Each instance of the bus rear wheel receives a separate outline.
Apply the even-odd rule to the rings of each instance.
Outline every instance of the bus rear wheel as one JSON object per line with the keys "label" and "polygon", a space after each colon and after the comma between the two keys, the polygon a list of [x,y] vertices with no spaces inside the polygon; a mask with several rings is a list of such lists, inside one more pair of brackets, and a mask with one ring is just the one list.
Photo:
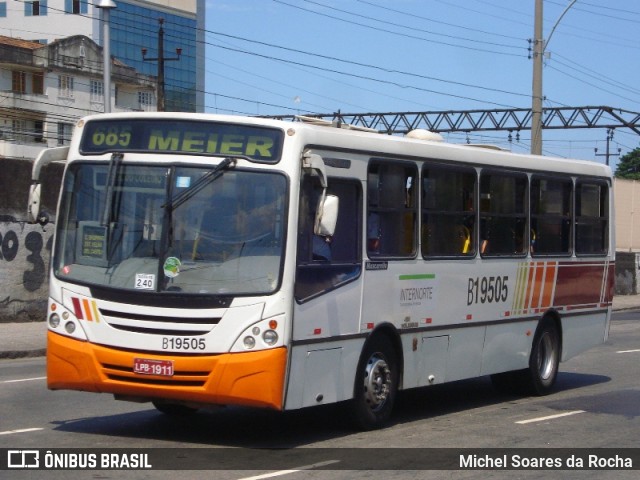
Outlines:
{"label": "bus rear wheel", "polygon": [[558,372],[561,348],[560,335],[556,323],[552,320],[548,318],[542,320],[536,332],[533,343],[528,369],[529,377],[528,387],[534,393],[538,395],[546,395],[550,393],[555,383]]}
{"label": "bus rear wheel", "polygon": [[398,362],[394,347],[388,337],[379,335],[367,342],[361,356],[355,378],[354,397],[352,401],[352,408],[356,426],[361,429],[368,430],[379,428],[384,425],[391,415],[398,387]]}

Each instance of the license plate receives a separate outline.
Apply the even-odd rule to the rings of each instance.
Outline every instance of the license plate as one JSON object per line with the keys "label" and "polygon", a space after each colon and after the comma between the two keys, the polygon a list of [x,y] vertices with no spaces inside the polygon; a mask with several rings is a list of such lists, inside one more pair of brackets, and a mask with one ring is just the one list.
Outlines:
{"label": "license plate", "polygon": [[173,376],[174,372],[174,362],[169,360],[159,360],[140,358],[134,358],[133,371],[134,373],[148,375]]}

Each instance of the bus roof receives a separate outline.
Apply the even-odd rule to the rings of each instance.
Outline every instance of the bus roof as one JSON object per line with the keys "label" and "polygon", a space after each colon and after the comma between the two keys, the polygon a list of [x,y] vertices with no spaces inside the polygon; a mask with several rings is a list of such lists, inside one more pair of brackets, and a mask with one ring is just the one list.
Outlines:
{"label": "bus roof", "polygon": [[318,148],[335,148],[346,151],[365,151],[374,155],[397,156],[404,158],[421,159],[477,165],[501,167],[543,172],[560,172],[568,174],[608,177],[612,176],[611,167],[593,161],[515,153],[482,145],[453,144],[437,140],[425,140],[408,136],[390,135],[360,128],[328,122],[314,122],[303,119],[296,122],[258,117],[213,114],[174,112],[130,112],[122,113],[101,114],[85,117],[84,121],[108,117],[114,119],[156,118],[166,120],[168,117],[193,121],[210,121],[236,123],[278,128],[294,134],[303,144]]}

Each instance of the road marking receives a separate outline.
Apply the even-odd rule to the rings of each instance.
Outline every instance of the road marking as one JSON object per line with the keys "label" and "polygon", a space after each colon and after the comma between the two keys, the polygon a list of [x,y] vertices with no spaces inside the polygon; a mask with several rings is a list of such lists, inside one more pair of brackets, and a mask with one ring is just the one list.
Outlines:
{"label": "road marking", "polygon": [[634,350],[628,350],[618,351],[615,353],[635,353],[640,352],[640,349],[632,349]]}
{"label": "road marking", "polygon": [[575,410],[577,411],[572,411],[548,416],[535,418],[527,420],[517,421],[516,424],[525,424],[538,422],[555,419],[582,413],[586,412],[583,410]]}
{"label": "road marking", "polygon": [[25,428],[27,429],[22,429],[12,430],[0,432],[0,435],[6,435],[19,433],[23,433],[37,431],[44,430],[44,428]]}
{"label": "road marking", "polygon": [[34,377],[32,378],[27,378],[21,379],[9,380],[1,381],[0,383],[14,383],[31,381],[42,380],[46,379],[46,377]]}
{"label": "road marking", "polygon": [[336,463],[339,463],[339,460],[328,460],[326,461],[320,462],[304,466],[296,467],[294,469],[277,471],[273,472],[249,477],[245,477],[238,480],[259,480],[281,476],[305,470],[309,470],[317,468]]}

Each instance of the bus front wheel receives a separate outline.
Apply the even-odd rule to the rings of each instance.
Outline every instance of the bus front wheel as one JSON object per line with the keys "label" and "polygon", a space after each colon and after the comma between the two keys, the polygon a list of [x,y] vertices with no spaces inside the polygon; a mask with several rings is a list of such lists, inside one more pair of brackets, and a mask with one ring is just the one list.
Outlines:
{"label": "bus front wheel", "polygon": [[366,430],[378,428],[384,425],[391,415],[398,387],[398,362],[395,350],[389,338],[382,335],[378,335],[367,342],[361,356],[355,378],[354,397],[352,403],[354,418],[357,427]]}

